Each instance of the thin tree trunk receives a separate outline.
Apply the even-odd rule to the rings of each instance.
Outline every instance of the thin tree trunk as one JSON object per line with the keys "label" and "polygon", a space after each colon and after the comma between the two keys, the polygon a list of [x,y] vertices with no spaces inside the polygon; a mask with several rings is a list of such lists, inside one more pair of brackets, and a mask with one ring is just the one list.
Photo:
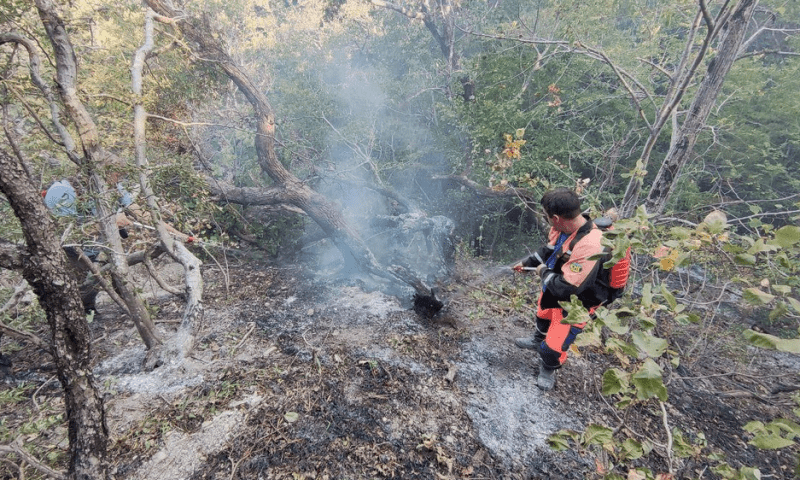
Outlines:
{"label": "thin tree trunk", "polygon": [[724,31],[719,48],[707,71],[674,142],[655,177],[646,201],[646,206],[649,213],[662,214],[665,207],[678,182],[681,171],[692,157],[698,134],[705,125],[726,77],[738,55],[746,34],[748,26],[759,0],[741,0],[724,26]]}
{"label": "thin tree trunk", "polygon": [[149,181],[148,172],[149,163],[146,156],[146,120],[147,114],[141,101],[142,95],[142,81],[144,62],[147,55],[153,48],[153,22],[154,12],[148,7],[145,20],[145,42],[136,52],[131,70],[132,76],[132,88],[135,100],[134,109],[134,139],[136,155],[136,162],[139,172],[139,180],[143,196],[146,200],[151,217],[156,226],[162,248],[174,259],[180,263],[184,269],[186,304],[182,321],[177,333],[170,341],[170,345],[165,352],[161,352],[160,358],[148,358],[148,367],[152,368],[165,361],[180,361],[192,351],[197,324],[202,321],[203,309],[202,300],[203,284],[201,272],[202,262],[185,247],[182,242],[177,241],[170,235],[160,214],[160,209]]}
{"label": "thin tree trunk", "polygon": [[[670,77],[670,86],[651,126],[649,125],[650,132],[641,156],[632,174],[626,189],[620,210],[621,217],[627,218],[633,215],[639,202],[643,182],[652,152],[661,134],[664,127],[671,116],[675,115],[675,111],[684,95],[702,60],[707,52],[716,33],[713,25],[709,24],[708,20],[704,15],[704,11],[701,7],[696,15],[688,36],[680,62]],[[707,22],[706,26],[707,32],[703,43],[692,62],[689,61],[693,51],[695,38],[704,18]]]}
{"label": "thin tree trunk", "polygon": [[50,329],[52,350],[58,376],[65,393],[65,403],[68,427],[70,461],[68,476],[77,479],[102,479],[108,477],[107,448],[108,434],[103,403],[95,383],[91,368],[91,340],[77,284],[55,232],[55,225],[36,188],[26,174],[22,166],[3,150],[0,150],[0,190],[7,197],[22,225],[27,250],[22,273],[35,292],[46,315]]}
{"label": "thin tree trunk", "polygon": [[124,302],[136,327],[148,349],[161,343],[154,324],[141,297],[129,281],[130,274],[116,223],[116,213],[109,200],[113,195],[109,185],[99,172],[108,169],[112,171],[118,167],[115,157],[104,150],[101,144],[97,127],[77,94],[77,59],[63,21],[59,15],[55,4],[50,0],[36,0],[36,6],[55,53],[57,82],[60,97],[65,106],[70,118],[76,125],[85,157],[79,161],[88,171],[91,185],[96,194],[97,218],[102,232],[112,251],[109,257],[113,282]]}

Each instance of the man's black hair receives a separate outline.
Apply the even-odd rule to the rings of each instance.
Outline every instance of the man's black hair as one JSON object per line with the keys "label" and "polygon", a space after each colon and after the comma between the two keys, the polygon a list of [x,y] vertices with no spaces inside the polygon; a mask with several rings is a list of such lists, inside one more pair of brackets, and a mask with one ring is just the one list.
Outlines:
{"label": "man's black hair", "polygon": [[580,215],[582,211],[579,197],[574,191],[568,188],[556,188],[545,193],[541,200],[541,204],[548,216],[557,215],[566,219],[573,219]]}

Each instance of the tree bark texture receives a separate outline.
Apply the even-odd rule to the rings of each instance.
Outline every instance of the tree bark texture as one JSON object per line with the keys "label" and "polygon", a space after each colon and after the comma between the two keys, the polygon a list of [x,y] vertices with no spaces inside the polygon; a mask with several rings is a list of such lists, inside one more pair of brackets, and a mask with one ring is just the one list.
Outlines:
{"label": "tree bark texture", "polygon": [[662,164],[654,180],[646,200],[646,205],[648,213],[661,214],[676,186],[682,169],[692,157],[698,134],[705,125],[726,77],[738,55],[749,24],[759,0],[740,0],[725,25],[719,48],[715,56],[710,63],[705,76],[692,102],[686,117],[678,132],[677,137]]}
{"label": "tree bark texture", "polygon": [[[705,56],[717,31],[710,22],[706,23],[707,33],[702,45],[695,55],[694,59],[690,61],[694,48],[695,39],[706,17],[705,10],[701,7],[696,14],[685,43],[684,49],[677,66],[670,76],[670,84],[664,100],[658,110],[652,123],[648,122],[649,135],[640,158],[628,184],[625,192],[619,214],[624,218],[632,217],[639,203],[643,182],[652,152],[661,134],[663,129],[670,117],[674,118],[676,110],[688,88],[701,62]],[[643,110],[639,107],[640,116],[646,121]],[[719,12],[720,19],[724,12]]]}
{"label": "tree bark texture", "polygon": [[66,257],[55,234],[55,225],[36,188],[26,174],[22,166],[4,150],[0,150],[0,190],[8,199],[22,226],[27,250],[23,258],[23,276],[33,289],[45,311],[51,334],[52,351],[59,380],[64,390],[70,453],[69,477],[77,479],[100,479],[108,477],[106,452],[108,434],[103,403],[91,372],[91,341],[77,283],[70,271]]}

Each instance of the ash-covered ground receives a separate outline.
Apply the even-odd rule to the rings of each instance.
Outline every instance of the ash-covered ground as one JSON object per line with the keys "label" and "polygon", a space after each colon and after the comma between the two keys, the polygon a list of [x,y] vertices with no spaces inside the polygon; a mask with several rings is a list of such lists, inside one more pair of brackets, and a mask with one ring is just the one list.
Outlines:
{"label": "ash-covered ground", "polygon": [[260,271],[233,269],[230,294],[226,300],[220,285],[214,284],[207,296],[206,321],[196,354],[181,365],[164,367],[148,373],[137,370],[144,357],[144,348],[135,344],[111,354],[95,369],[100,377],[111,379],[115,393],[108,402],[111,431],[122,436],[131,426],[138,406],[155,417],[215,383],[226,382],[236,391],[216,413],[189,429],[172,429],[158,442],[162,447],[149,458],[139,456],[117,470],[124,478],[216,478],[216,468],[230,472],[232,457],[240,478],[284,478],[296,473],[312,478],[367,478],[377,476],[416,478],[490,476],[539,471],[548,455],[547,436],[563,428],[579,428],[581,424],[553,394],[544,394],[535,386],[536,362],[532,353],[515,349],[512,336],[526,334],[522,318],[460,318],[459,307],[451,303],[446,314],[432,321],[402,306],[399,298],[362,290],[358,282],[338,283],[297,270],[265,267]]}
{"label": "ash-covered ground", "polygon": [[[614,465],[614,453],[591,448],[555,452],[548,447],[547,437],[562,429],[581,430],[590,423],[625,429],[640,437],[666,442],[662,413],[650,405],[635,409],[624,418],[600,392],[602,374],[616,359],[598,349],[579,349],[559,373],[555,390],[544,394],[535,385],[537,361],[533,353],[513,347],[513,337],[531,334],[531,304],[521,311],[510,308],[506,292],[525,280],[476,264],[458,266],[453,282],[440,293],[449,306],[434,320],[418,316],[395,298],[366,288],[357,279],[345,282],[299,268],[242,262],[223,273],[217,266],[205,266],[205,316],[191,358],[147,372],[140,370],[145,351],[134,329],[110,301],[101,301],[99,315],[93,323],[97,362],[95,372],[105,395],[115,479],[307,478],[311,479],[432,478],[561,479],[600,478],[605,466]],[[797,355],[760,354],[745,366],[717,356],[689,366],[669,377],[668,423],[697,439],[702,432],[707,448],[735,463],[757,466],[773,478],[791,478],[797,449],[762,452],[747,444],[743,423],[756,419],[766,422],[790,408],[792,389],[777,390],[777,386],[796,381]],[[651,454],[631,465],[666,473],[671,462],[677,478],[713,478],[707,454],[670,459],[657,444]],[[183,304],[152,287],[151,300],[158,308],[158,326],[167,336],[177,328]],[[44,384],[49,374],[37,374],[36,360],[23,358],[22,350],[14,354],[14,375]],[[37,395],[57,399],[61,392],[53,381]],[[179,283],[179,268],[170,282]],[[771,374],[758,376],[767,365]]]}

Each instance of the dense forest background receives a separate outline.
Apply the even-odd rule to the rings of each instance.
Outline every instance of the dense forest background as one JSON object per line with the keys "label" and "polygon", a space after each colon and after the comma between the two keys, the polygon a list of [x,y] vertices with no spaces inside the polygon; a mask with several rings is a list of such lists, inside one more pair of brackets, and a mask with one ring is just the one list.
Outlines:
{"label": "dense forest background", "polygon": [[[79,300],[85,273],[131,318],[148,350],[147,368],[155,369],[190,355],[204,300],[199,264],[218,264],[226,252],[246,250],[270,262],[301,264],[322,270],[336,265],[423,294],[449,276],[408,262],[375,230],[393,217],[449,218],[455,257],[506,265],[538,247],[544,232],[537,201],[549,187],[575,187],[593,217],[613,212],[618,218],[615,252],[632,246],[637,259],[636,286],[619,312],[597,322],[625,341],[585,335],[626,361],[604,377],[604,394],[622,396],[621,410],[639,402],[668,402],[661,370],[681,356],[659,324],[704,326],[701,315],[687,308],[663,276],[702,270],[709,283],[735,283],[744,305],[760,316],[761,329],[733,332],[762,348],[798,353],[800,214],[800,68],[800,4],[790,0],[409,1],[405,2],[327,0],[109,3],[0,0],[0,111],[3,134],[0,153],[0,265],[4,268],[2,350],[38,347],[54,357],[65,394],[69,431],[68,462],[54,454],[51,464],[80,479],[108,476],[102,399],[92,374],[88,320]],[[144,262],[157,278],[151,259],[165,255],[184,267],[184,285],[175,293],[186,303],[177,335],[164,336],[153,324],[158,314],[144,299],[128,267]],[[751,426],[761,449],[797,448],[797,417]],[[67,178],[77,189],[79,216],[54,216],[42,205],[40,192]],[[0,428],[8,458],[40,466],[34,476],[49,469],[25,450],[24,432]],[[144,213],[121,235],[115,220],[123,188],[135,192]],[[559,446],[598,441],[609,450],[646,452],[604,431],[602,435],[560,438]],[[63,247],[100,250],[103,264],[66,257]],[[756,478],[748,466],[716,471],[725,478]],[[18,305],[29,288],[40,304],[24,309]],[[7,402],[19,402],[22,390],[6,384]]]}

